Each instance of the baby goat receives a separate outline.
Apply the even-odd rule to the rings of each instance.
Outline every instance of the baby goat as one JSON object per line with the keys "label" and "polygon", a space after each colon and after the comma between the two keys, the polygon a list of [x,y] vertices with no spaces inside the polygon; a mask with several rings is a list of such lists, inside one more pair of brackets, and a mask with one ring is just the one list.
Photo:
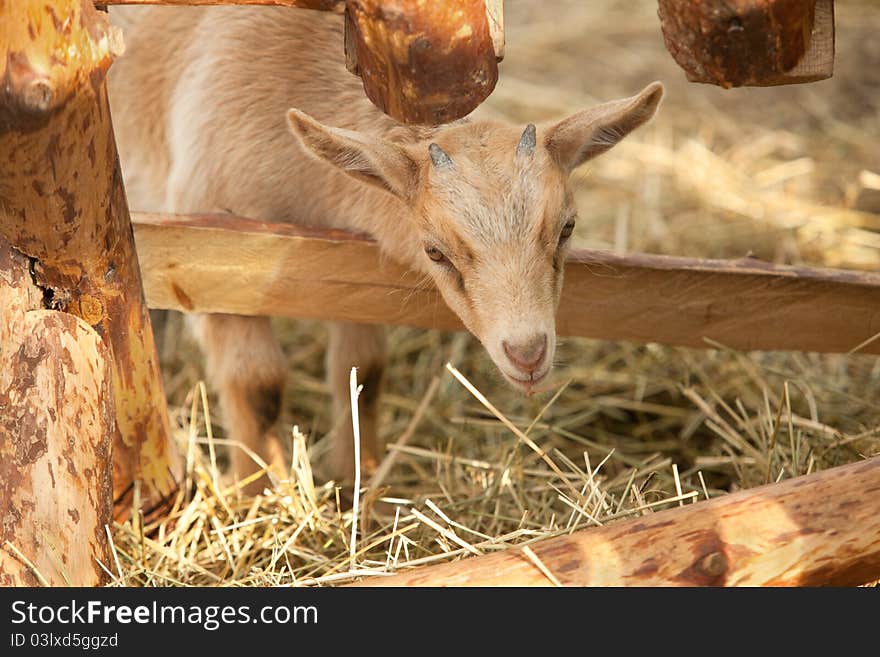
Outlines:
{"label": "baby goat", "polygon": [[[562,284],[564,258],[577,215],[568,179],[571,170],[607,150],[654,115],[663,94],[662,84],[652,83],[635,96],[581,111],[559,122],[522,128],[493,121],[464,121],[429,129],[402,126],[385,116],[366,99],[359,79],[346,71],[341,54],[342,22],[339,17],[311,11],[261,7],[116,8],[110,16],[125,28],[127,52],[111,69],[110,92],[122,167],[132,208],[179,213],[226,211],[267,220],[354,230],[371,234],[389,257],[431,277],[445,300],[487,350],[499,370],[512,385],[527,394],[551,372],[555,348],[555,317]],[[192,319],[231,435],[269,462],[276,460],[277,448],[272,446],[285,376],[284,359],[267,318],[211,314]],[[376,423],[385,356],[385,339],[382,327],[333,322],[326,361],[337,425],[327,474],[343,481],[354,473],[347,373],[356,365],[364,387],[360,411],[363,463],[368,470],[382,454]],[[243,450],[234,450],[233,467],[238,478],[256,469]]]}

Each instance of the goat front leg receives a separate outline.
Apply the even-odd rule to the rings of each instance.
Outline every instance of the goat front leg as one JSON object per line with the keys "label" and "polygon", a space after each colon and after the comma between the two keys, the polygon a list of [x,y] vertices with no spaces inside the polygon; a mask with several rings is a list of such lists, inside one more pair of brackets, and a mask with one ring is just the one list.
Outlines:
{"label": "goat front leg", "polygon": [[361,464],[362,472],[372,472],[383,457],[384,445],[379,437],[378,428],[379,399],[383,385],[386,355],[386,339],[384,327],[379,326],[348,323],[330,323],[329,328],[329,338],[326,359],[327,376],[333,399],[334,421],[335,426],[331,442],[331,452],[325,459],[327,476],[339,482],[352,482],[354,475],[354,450],[350,392],[350,371],[352,367],[358,367],[358,383],[363,387],[358,400]]}
{"label": "goat front leg", "polygon": [[[277,474],[283,478],[285,470],[283,451],[274,431],[280,412],[286,370],[284,355],[271,329],[269,319],[265,317],[248,317],[220,314],[191,316],[191,324],[206,356],[208,379],[219,394],[220,409],[225,421],[229,438],[240,443],[258,456]],[[261,468],[245,449],[236,446],[231,449],[232,472],[239,482]],[[267,477],[263,476],[244,487],[244,492],[251,495],[258,494],[269,484]]]}

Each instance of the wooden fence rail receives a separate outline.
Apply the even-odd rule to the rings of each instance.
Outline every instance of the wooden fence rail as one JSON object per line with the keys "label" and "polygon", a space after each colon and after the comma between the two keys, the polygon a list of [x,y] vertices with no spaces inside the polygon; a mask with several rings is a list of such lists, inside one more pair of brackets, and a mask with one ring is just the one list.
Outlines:
{"label": "wooden fence rail", "polygon": [[[574,250],[568,259],[557,327],[561,335],[705,347],[708,339],[739,350],[789,350],[845,353],[855,349],[867,353],[880,353],[880,340],[869,341],[880,332],[880,274],[849,271],[775,266],[750,258],[730,261],[694,259],[638,254],[621,257],[598,251]],[[381,256],[371,240],[340,231],[306,229],[223,215],[162,215],[133,213],[135,234],[149,306],[192,312],[217,312],[403,325],[458,330],[462,326],[428,281]]]}
{"label": "wooden fence rail", "polygon": [[530,547],[537,559],[531,560],[518,548],[512,547],[497,553],[414,570],[389,577],[369,577],[361,583],[370,586],[548,586],[553,581],[536,565],[535,560],[564,586],[785,586],[856,585],[880,579],[880,456],[864,461],[698,503],[534,543]]}

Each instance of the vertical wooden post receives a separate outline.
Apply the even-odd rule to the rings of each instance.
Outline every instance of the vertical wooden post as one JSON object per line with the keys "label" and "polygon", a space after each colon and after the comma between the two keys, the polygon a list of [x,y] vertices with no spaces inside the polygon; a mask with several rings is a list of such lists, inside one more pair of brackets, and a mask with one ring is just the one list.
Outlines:
{"label": "vertical wooden post", "polygon": [[0,236],[0,308],[3,312],[0,324],[0,586],[47,584],[52,585],[96,586],[105,582],[107,576],[98,563],[111,564],[106,525],[111,522],[112,500],[110,451],[115,428],[108,350],[95,330],[77,317],[63,312],[42,309],[42,292],[32,279],[29,260]]}
{"label": "vertical wooden post", "polygon": [[658,0],[658,11],[665,44],[670,53],[692,82],[712,83],[727,88],[741,86],[768,86],[811,82],[828,78],[833,74],[834,52],[833,0],[705,0],[701,2],[683,2],[679,0]]}
{"label": "vertical wooden post", "polygon": [[142,480],[142,498],[149,513],[176,491],[180,465],[172,442],[155,346],[145,303],[108,106],[105,77],[114,56],[122,52],[122,38],[103,13],[84,0],[17,0],[0,4],[0,186],[0,234],[30,260],[33,279],[42,291],[43,307],[73,314],[94,328],[109,348],[117,429],[113,446],[113,485],[118,511],[126,512],[134,480]]}
{"label": "vertical wooden post", "polygon": [[484,0],[463,0],[453,3],[412,0],[348,0],[346,7],[345,40],[346,64],[349,70],[360,74],[367,97],[384,112],[401,122],[433,125],[454,121],[471,112],[493,92],[498,76],[497,61],[502,57],[503,27],[500,1],[489,2],[489,10]]}

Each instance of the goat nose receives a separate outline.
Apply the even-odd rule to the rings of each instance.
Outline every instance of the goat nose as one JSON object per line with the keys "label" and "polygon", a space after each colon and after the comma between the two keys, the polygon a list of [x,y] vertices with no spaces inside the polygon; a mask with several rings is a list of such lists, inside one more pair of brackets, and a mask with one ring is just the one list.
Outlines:
{"label": "goat nose", "polygon": [[503,349],[510,360],[516,367],[525,372],[532,373],[540,366],[546,354],[547,338],[547,334],[539,334],[532,337],[525,342],[520,344],[512,345],[506,341],[502,342]]}

